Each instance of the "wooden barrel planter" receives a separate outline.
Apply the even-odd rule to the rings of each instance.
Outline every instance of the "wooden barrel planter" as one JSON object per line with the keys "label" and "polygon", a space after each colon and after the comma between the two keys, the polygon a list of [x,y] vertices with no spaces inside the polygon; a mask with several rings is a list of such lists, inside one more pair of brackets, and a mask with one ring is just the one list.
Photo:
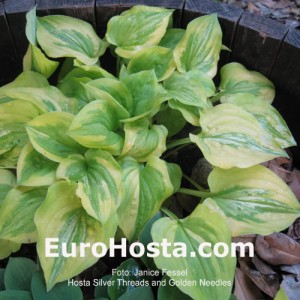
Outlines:
{"label": "wooden barrel planter", "polygon": [[[18,1],[12,0],[1,0],[0,5],[0,30],[1,34],[0,43],[0,86],[11,81],[20,73],[22,66],[21,62],[27,47],[25,32],[26,13],[36,4],[38,15],[61,14],[80,18],[92,24],[96,29],[98,33],[102,38],[106,30],[106,24],[109,19],[136,4],[142,4],[175,8],[174,19],[174,26],[185,28],[187,23],[198,16],[214,13],[218,14],[223,33],[223,43],[230,48],[232,52],[223,52],[220,62],[221,66],[230,61],[236,61],[242,63],[248,68],[261,72],[274,82],[276,89],[275,105],[287,122],[298,144],[300,143],[300,121],[298,117],[300,112],[300,30],[292,29],[273,20],[248,13],[239,8],[210,0],[114,0],[30,0]],[[300,148],[295,146],[292,150],[296,166],[300,165]]]}
{"label": "wooden barrel planter", "polygon": [[[22,60],[28,46],[28,42],[25,34],[26,14],[32,7],[36,6],[38,16],[58,14],[74,17],[87,21],[95,28],[98,35],[103,38],[105,34],[108,20],[135,5],[140,4],[170,8],[174,9],[174,27],[185,28],[190,21],[200,16],[217,13],[223,33],[223,44],[229,47],[232,51],[223,51],[219,63],[220,67],[232,61],[241,63],[249,69],[257,71],[269,78],[274,83],[276,90],[274,105],[286,121],[296,141],[300,145],[300,90],[300,30],[290,28],[271,19],[254,15],[239,8],[210,0],[66,0],[0,0],[0,87],[14,80],[22,72]],[[101,57],[101,65],[108,70],[114,69],[116,63],[108,53]],[[300,166],[300,146],[290,148],[294,164],[299,170]],[[110,268],[117,268],[121,261],[115,260],[108,260],[103,262]],[[28,256],[34,255],[34,244],[28,251]],[[91,272],[86,274],[91,277]],[[186,160],[185,156],[182,160]]]}

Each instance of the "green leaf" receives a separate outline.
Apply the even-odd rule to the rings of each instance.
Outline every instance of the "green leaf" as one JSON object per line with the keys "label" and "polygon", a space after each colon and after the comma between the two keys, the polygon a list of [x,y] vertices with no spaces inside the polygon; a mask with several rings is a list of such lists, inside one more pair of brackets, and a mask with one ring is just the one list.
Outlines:
{"label": "green leaf", "polygon": [[125,193],[118,212],[119,220],[119,225],[127,238],[127,239],[132,240],[138,237],[146,223],[156,214],[164,200],[165,200],[179,189],[181,178],[181,171],[178,165],[168,163],[154,156],[150,158],[145,166],[139,163],[130,157],[126,157],[121,161],[122,175]]}
{"label": "green leaf", "polygon": [[38,109],[30,103],[19,100],[16,100],[0,104],[0,166],[14,168],[16,164],[19,155],[23,147],[28,141],[28,137],[24,126],[27,122],[36,117],[39,113]]}
{"label": "green leaf", "polygon": [[[105,93],[109,94],[111,96],[121,105],[131,114],[132,112],[133,99],[131,94],[127,87],[121,81],[111,78],[101,78],[99,79],[93,80],[86,84],[86,86],[87,90],[91,86],[95,87],[103,92],[103,95],[105,99],[106,97]],[[100,97],[101,95],[100,91],[98,91],[97,96]],[[97,99],[101,99],[102,97],[101,98],[97,98]]]}
{"label": "green leaf", "polygon": [[74,68],[63,77],[59,82],[58,87],[62,92],[62,93],[68,97],[75,97],[78,101],[78,109],[79,109],[89,102],[86,98],[86,92],[85,88],[81,83],[87,83],[93,80],[101,78],[109,78],[114,79],[115,77],[109,73],[99,66],[97,65],[91,66],[87,66],[81,65]]}
{"label": "green leaf", "polygon": [[79,286],[74,286],[70,285],[66,282],[59,283],[54,286],[51,290],[52,291],[47,292],[46,287],[45,281],[43,277],[43,273],[39,271],[34,273],[32,278],[31,285],[31,289],[33,297],[36,300],[58,300],[62,299],[75,300],[82,300],[83,298],[82,292]]}
{"label": "green leaf", "polygon": [[154,70],[148,70],[142,71],[137,73],[131,74],[122,79],[123,82],[127,87],[131,93],[133,98],[133,112],[132,116],[138,116],[143,114],[148,113],[157,108],[160,104],[160,100],[157,96],[159,92],[159,87],[156,75]]}
{"label": "green leaf", "polygon": [[123,136],[119,133],[120,125],[120,120],[128,118],[129,116],[128,112],[116,101],[114,101],[112,97],[111,100],[104,98],[106,99],[96,100],[88,104],[77,114],[72,122],[68,131],[68,135],[83,146],[91,148],[97,148],[108,151],[114,155],[120,155],[123,146],[124,140]]}
{"label": "green leaf", "polygon": [[[141,266],[132,258],[130,258],[122,263],[122,264],[115,270],[130,274],[128,275],[117,275],[117,273],[111,277],[110,281],[114,282],[114,284],[108,287],[108,292],[111,300],[116,300],[120,299],[120,297],[129,291],[133,289],[135,289],[136,288],[130,285],[130,281],[134,281],[138,282],[144,280],[146,280],[145,277],[139,275],[137,271],[141,271]],[[137,298],[140,299],[144,299],[143,297],[141,298]]]}
{"label": "green leaf", "polygon": [[[117,225],[116,219],[112,218],[107,224],[103,225],[98,221],[88,215],[82,207],[80,198],[76,196],[77,184],[62,181],[56,183],[49,188],[47,196],[43,204],[37,211],[35,217],[35,222],[37,227],[38,233],[37,250],[46,281],[47,292],[57,283],[68,279],[80,273],[92,265],[97,262],[98,258],[93,255],[90,248],[85,249],[85,257],[79,257],[79,243],[91,243],[102,242],[108,245],[109,238],[113,237],[116,231]],[[45,238],[58,238],[58,250],[53,253],[58,253],[58,257],[46,257]],[[62,243],[67,243],[68,254],[71,250],[71,243],[76,243],[76,257],[64,257],[62,254]]]}
{"label": "green leaf", "polygon": [[235,63],[230,63],[223,66],[220,72],[221,77],[220,90],[221,90],[220,97],[227,99],[233,98],[237,95],[234,94],[247,93],[252,94],[257,97],[271,104],[275,96],[275,91],[273,83],[260,73],[254,71],[250,71],[240,64],[233,62]]}
{"label": "green leaf", "polygon": [[8,290],[6,291],[1,291],[0,294],[0,299],[3,300],[17,300],[15,299],[22,300],[33,300],[32,295],[29,291],[24,291],[12,290]]}
{"label": "green leaf", "polygon": [[160,46],[172,49],[174,49],[179,42],[183,37],[185,33],[185,30],[180,28],[170,28],[172,29],[168,29],[163,37],[160,42],[159,45]]}
{"label": "green leaf", "polygon": [[166,285],[162,286],[164,285],[159,286],[158,293],[158,300],[190,300],[193,299],[186,294],[182,292],[181,291],[177,286],[170,285],[170,279],[167,275],[162,278],[162,282],[166,281]]}
{"label": "green leaf", "polygon": [[211,107],[210,103],[208,102],[207,98],[212,96],[215,92],[215,87],[213,82],[210,78],[200,71],[194,70],[182,74],[178,72],[174,72],[171,77],[164,82],[164,87],[171,96],[174,99],[184,104],[190,105],[198,107],[205,109]]}
{"label": "green leaf", "polygon": [[300,205],[295,196],[290,189],[278,176],[268,169],[260,165],[257,165],[247,169],[243,169],[233,168],[229,170],[224,170],[217,168],[213,169],[208,178],[208,182],[211,192],[210,199],[206,199],[204,203],[215,210],[225,215],[233,236],[238,236],[244,234],[258,234],[267,235],[273,232],[278,232],[288,227],[300,214]]}
{"label": "green leaf", "polygon": [[231,103],[238,106],[242,108],[246,111],[252,114],[258,121],[263,128],[272,135],[277,144],[282,148],[290,147],[297,145],[286,123],[278,111],[266,101],[262,101],[251,94],[236,94],[234,98],[225,98],[221,101]]}
{"label": "green leaf", "polygon": [[19,250],[21,246],[21,244],[12,242],[7,240],[4,240],[0,239],[0,260],[5,258],[9,256],[10,256],[10,254],[15,252]]}
{"label": "green leaf", "polygon": [[25,87],[19,87],[7,89],[4,92],[5,95],[13,99],[20,100],[24,100],[24,101],[32,103],[40,112],[45,113],[55,111],[63,111],[73,113],[77,112],[77,100],[70,98],[65,97],[56,87],[52,86],[48,86],[46,87],[37,88]]}
{"label": "green leaf", "polygon": [[125,123],[124,129],[125,133],[125,140],[123,148],[120,156],[130,156],[134,158],[140,162],[144,162],[148,161],[151,156],[155,156],[160,157],[162,153],[166,150],[166,144],[167,130],[164,126],[160,125],[153,125],[151,126],[149,121],[145,118],[131,122]]}
{"label": "green leaf", "polygon": [[2,204],[0,211],[0,238],[12,241],[18,243],[32,243],[36,241],[37,237],[36,227],[34,223],[34,216],[36,211],[40,206],[44,200],[46,195],[47,190],[44,188],[38,188],[16,187],[10,191],[5,199]]}
{"label": "green leaf", "polygon": [[[104,285],[100,285],[100,284],[96,286],[94,290],[94,297],[98,299],[99,298],[105,298],[109,299],[108,290],[108,285],[102,284]],[[103,282],[110,282],[111,276],[112,275],[106,275],[101,278]]]}
{"label": "green leaf", "polygon": [[19,157],[17,165],[17,176],[19,185],[28,186],[47,186],[53,184],[56,180],[56,172],[58,164],[48,159],[35,150],[29,142],[23,149]]}
{"label": "green leaf", "polygon": [[38,72],[42,74],[47,78],[51,76],[59,65],[59,63],[54,61],[49,60],[37,46],[36,35],[36,7],[32,8],[26,15],[26,19],[27,21],[25,30],[27,39],[30,43],[27,51],[23,59],[23,67],[24,71],[30,70]]}
{"label": "green leaf", "polygon": [[[27,258],[20,257],[14,258],[11,257],[8,262],[5,272],[4,277],[4,281],[6,290],[14,290],[31,291],[31,279],[33,274],[37,269],[37,265],[31,260]],[[17,299],[19,298],[14,298]]]}
{"label": "green leaf", "polygon": [[195,106],[189,105],[184,104],[176,100],[169,100],[168,103],[171,109],[179,111],[182,115],[182,116],[186,121],[195,126],[200,126],[199,120],[200,120],[201,109]]}
{"label": "green leaf", "polygon": [[39,48],[31,44],[30,44],[26,53],[23,59],[23,70],[26,71],[34,71],[39,73],[43,75],[47,78],[49,78],[54,72],[57,68],[59,64],[59,62],[53,61],[48,59]]}
{"label": "green leaf", "polygon": [[[151,230],[153,225],[156,221],[164,216],[162,212],[160,211],[158,211],[145,225],[143,229],[138,238],[139,242],[141,242],[145,247],[146,248],[149,243],[153,242],[151,234]],[[157,268],[154,263],[153,258],[149,257],[145,254],[141,257],[141,259],[148,269],[153,270],[157,269]]]}
{"label": "green leaf", "polygon": [[242,109],[230,103],[227,103],[218,105],[211,109],[202,112],[200,120],[200,124],[202,128],[202,132],[197,135],[190,134],[190,138],[192,142],[196,143],[201,150],[204,156],[212,165],[226,169],[234,167],[246,168],[265,161],[281,156],[287,156],[286,152],[280,147],[269,133],[259,123],[254,116]]}
{"label": "green leaf", "polygon": [[31,71],[24,71],[26,72],[22,72],[14,81],[5,85],[0,88],[0,98],[4,96],[3,92],[7,91],[6,90],[15,88],[20,87],[40,88],[49,86],[49,84],[46,78],[42,75],[38,73]]}
{"label": "green leaf", "polygon": [[137,287],[133,289],[128,291],[120,297],[119,296],[118,300],[125,300],[138,299],[149,300],[153,300],[155,299],[151,288],[150,286],[140,286],[142,287]]}
{"label": "green leaf", "polygon": [[[194,299],[208,300],[215,299],[228,299],[231,292],[235,269],[236,259],[230,255],[223,257],[217,257],[211,248],[205,247],[205,253],[212,256],[203,258],[198,253],[198,246],[205,241],[214,245],[221,242],[227,244],[230,249],[231,237],[229,229],[224,219],[217,213],[207,207],[200,204],[191,215],[182,220],[173,220],[166,218],[159,219],[153,226],[151,231],[152,237],[154,242],[161,243],[165,238],[171,245],[168,249],[168,253],[172,254],[178,247],[175,243],[183,243],[187,251],[187,257],[182,257],[175,259],[162,255],[153,258],[158,268],[177,272],[185,269],[188,274],[176,276],[170,275],[170,278],[174,280],[188,280],[194,284],[191,286],[178,285],[178,289],[187,294]],[[199,280],[215,281],[217,278],[229,282],[231,286],[211,286],[200,287]],[[195,257],[189,256],[193,252],[195,253]],[[163,249],[159,248],[161,254]]]}
{"label": "green leaf", "polygon": [[216,14],[213,14],[197,18],[189,23],[183,37],[174,50],[174,56],[177,68],[181,73],[196,69],[201,71],[212,78],[216,75],[217,69],[217,65],[222,45],[222,32]]}
{"label": "green leaf", "polygon": [[96,34],[92,26],[85,21],[67,16],[55,15],[56,16],[37,17],[37,29],[36,36],[38,42],[47,55],[54,58],[63,57],[73,57],[85,65],[92,65],[96,63],[98,59],[105,51],[106,45]]}
{"label": "green leaf", "polygon": [[121,171],[120,167],[113,157],[108,153],[100,150],[90,149],[85,153],[85,157],[78,155],[72,155],[65,159],[61,162],[57,171],[57,177],[78,182],[78,187],[76,191],[76,195],[81,198],[82,205],[89,215],[104,223],[108,221],[116,212],[122,198],[122,191]]}
{"label": "green leaf", "polygon": [[15,176],[11,171],[3,169],[0,169],[0,209],[3,202],[6,197],[7,193],[16,185],[16,178]]}
{"label": "green leaf", "polygon": [[31,44],[36,46],[37,45],[36,36],[36,7],[33,7],[26,15],[26,26],[25,30],[26,36],[28,40]]}
{"label": "green leaf", "polygon": [[55,162],[59,162],[65,158],[72,154],[83,153],[84,148],[76,142],[66,134],[74,118],[74,115],[64,112],[50,112],[37,117],[31,121],[26,125],[27,132],[32,145],[37,151],[49,159]]}
{"label": "green leaf", "polygon": [[156,120],[159,125],[162,125],[166,127],[168,131],[168,137],[174,136],[177,133],[182,130],[185,125],[186,125],[186,121],[183,117],[180,111],[173,109],[171,109],[168,105],[166,108],[159,111],[155,117]]}
{"label": "green leaf", "polygon": [[116,16],[110,19],[108,23],[106,37],[107,41],[113,45],[117,46],[116,51],[117,54],[122,57],[129,58],[133,56],[138,51],[146,47],[157,45],[165,33],[171,17],[173,10],[169,10],[164,8],[152,7],[141,5],[137,5],[124,12],[120,16]]}
{"label": "green leaf", "polygon": [[143,49],[133,56],[128,65],[128,73],[137,73],[141,71],[154,69],[157,77],[158,81],[166,80],[174,71],[176,66],[173,57],[173,50],[159,46],[154,46],[147,48]]}

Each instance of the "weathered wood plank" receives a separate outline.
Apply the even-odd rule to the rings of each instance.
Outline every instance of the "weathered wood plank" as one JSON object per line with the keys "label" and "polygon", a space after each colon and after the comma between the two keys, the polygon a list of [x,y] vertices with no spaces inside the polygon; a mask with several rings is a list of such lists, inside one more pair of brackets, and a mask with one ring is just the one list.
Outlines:
{"label": "weathered wood plank", "polygon": [[282,41],[288,30],[288,27],[271,19],[251,14],[252,13],[245,12],[240,20],[235,41],[233,46],[232,59],[233,61],[237,61],[243,63],[247,67],[258,71],[267,76],[271,75],[270,74]]}
{"label": "weathered wood plank", "polygon": [[161,7],[171,8],[175,9],[173,16],[173,23],[174,27],[180,27],[181,25],[182,13],[184,7],[185,1],[183,0],[124,0],[120,0],[119,5],[119,13],[123,12],[124,11],[135,5],[145,5]]}
{"label": "weathered wood plank", "polygon": [[[96,20],[97,27],[96,28],[97,34],[102,38],[104,37],[107,29],[107,24],[110,18],[118,14],[119,0],[96,0],[95,6]],[[116,58],[111,54],[109,50],[107,50],[104,55],[100,58],[100,62],[101,66],[110,72],[114,74],[115,74],[116,70]]]}
{"label": "weathered wood plank", "polygon": [[96,0],[95,6],[96,16],[96,23],[97,27],[96,27],[98,35],[101,37],[104,37],[107,28],[107,24],[110,18],[118,14],[119,1],[117,0]]}
{"label": "weathered wood plank", "polygon": [[28,46],[28,42],[25,33],[26,18],[26,14],[29,10],[35,6],[35,0],[24,0],[20,1],[10,0],[4,0],[4,5],[6,16],[12,35],[18,54],[22,59],[26,51]]}
{"label": "weathered wood plank", "polygon": [[[186,27],[189,22],[195,18],[200,16],[205,15],[216,13],[219,19],[223,34],[223,44],[232,49],[232,46],[238,22],[241,17],[243,13],[242,9],[235,6],[228,5],[223,3],[219,3],[209,0],[203,0],[199,1],[195,0],[187,0],[185,6],[182,23],[183,27]],[[229,57],[228,54],[223,56]]]}
{"label": "weathered wood plank", "polygon": [[0,78],[0,86],[1,86],[11,81],[20,73],[21,69],[21,62],[17,54],[9,28],[6,19],[5,15],[4,6],[2,2],[0,2],[0,31],[1,35],[0,42],[0,71],[1,69]]}
{"label": "weathered wood plank", "polygon": [[[289,31],[282,44],[270,75],[270,79],[274,82],[278,95],[274,104],[278,109],[285,119],[293,134],[298,144],[300,146],[300,124],[299,120],[300,110],[300,31],[294,29]],[[299,147],[292,147],[292,151],[297,166],[300,167],[300,151]]]}
{"label": "weathered wood plank", "polygon": [[283,91],[292,94],[298,99],[300,105],[300,30],[293,30],[289,31],[282,44],[276,60],[273,67],[272,71],[270,75],[271,80],[277,83],[277,86]]}
{"label": "weathered wood plank", "polygon": [[81,19],[90,23],[95,28],[96,26],[94,5],[95,7],[95,0],[63,0],[65,1],[59,0],[36,0],[37,4],[37,11],[39,16],[50,15],[56,14],[65,15]]}

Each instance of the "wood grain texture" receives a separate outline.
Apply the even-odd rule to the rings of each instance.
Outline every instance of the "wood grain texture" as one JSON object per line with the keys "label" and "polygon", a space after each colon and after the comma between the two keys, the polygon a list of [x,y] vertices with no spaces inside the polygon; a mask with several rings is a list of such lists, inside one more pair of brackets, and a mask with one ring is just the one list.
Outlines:
{"label": "wood grain texture", "polygon": [[24,0],[20,1],[10,0],[5,0],[4,5],[6,16],[12,35],[19,57],[22,58],[26,52],[28,46],[28,42],[25,33],[26,18],[26,14],[29,10],[35,6],[35,0]]}
{"label": "wood grain texture", "polygon": [[[300,145],[300,123],[299,119],[300,111],[300,30],[291,29],[285,38],[280,48],[278,55],[271,72],[270,79],[275,83],[277,94],[274,105],[276,106],[285,119],[293,134],[296,140],[298,145]],[[300,167],[300,151],[299,146],[291,148],[297,166]]]}
{"label": "wood grain texture", "polygon": [[135,5],[144,5],[162,7],[171,8],[175,9],[174,13],[173,14],[173,26],[176,27],[181,27],[182,12],[185,4],[185,0],[123,0],[119,0],[119,13],[120,13],[126,10]]}
{"label": "wood grain texture", "polygon": [[288,30],[286,26],[268,18],[258,16],[245,12],[240,20],[233,48],[232,56],[232,60],[240,62],[247,67],[258,71],[267,76],[269,76],[278,53],[282,41]]}
{"label": "wood grain texture", "polygon": [[272,69],[270,76],[271,80],[277,83],[278,87],[283,91],[292,94],[297,97],[300,105],[300,30],[291,30],[287,35],[284,40],[282,44],[276,60]]}
{"label": "wood grain texture", "polygon": [[0,34],[1,32],[0,41],[0,68],[1,72],[0,77],[0,86],[10,82],[21,72],[21,62],[17,54],[13,41],[6,19],[5,14],[4,6],[2,2],[0,2]]}
{"label": "wood grain texture", "polygon": [[114,0],[96,0],[95,5],[96,16],[97,32],[100,37],[104,37],[107,28],[107,24],[110,18],[118,14],[119,1],[118,0],[112,1]]}
{"label": "wood grain texture", "polygon": [[[104,37],[107,29],[107,24],[109,20],[109,19],[118,14],[119,2],[118,0],[96,0],[95,6],[96,20],[96,26],[97,24],[96,30],[98,35],[102,38]],[[114,74],[116,71],[116,60],[110,52],[108,49],[100,59],[100,63],[102,67],[109,71],[109,72]]]}
{"label": "wood grain texture", "polygon": [[81,19],[88,22],[96,28],[95,11],[95,0],[40,0],[36,0],[37,4],[37,12],[39,16],[51,15],[56,14],[65,15]]}

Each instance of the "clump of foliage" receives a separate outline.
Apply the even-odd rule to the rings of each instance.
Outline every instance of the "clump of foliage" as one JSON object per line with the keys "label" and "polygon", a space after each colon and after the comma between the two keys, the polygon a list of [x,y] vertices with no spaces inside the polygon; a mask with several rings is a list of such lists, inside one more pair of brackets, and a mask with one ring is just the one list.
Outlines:
{"label": "clump of foliage", "polygon": [[[290,189],[274,174],[259,163],[281,156],[288,156],[284,149],[296,144],[284,120],[271,104],[275,95],[273,84],[261,74],[248,70],[239,63],[229,63],[220,70],[221,81],[217,90],[213,81],[222,47],[222,32],[216,15],[203,16],[190,22],[186,29],[172,28],[172,10],[163,8],[136,6],[109,20],[105,39],[100,39],[88,23],[66,16],[36,17],[34,8],[27,15],[26,34],[30,45],[24,59],[24,71],[11,83],[0,88],[0,258],[7,257],[23,244],[37,242],[37,250],[48,290],[55,289],[57,283],[71,278],[97,262],[98,258],[86,249],[86,257],[45,257],[45,238],[57,238],[68,244],[106,242],[118,232],[118,236],[125,236],[130,243],[143,237],[142,233],[148,221],[152,224],[147,230],[153,241],[183,242],[187,245],[188,253],[195,251],[202,242],[231,244],[231,237],[249,233],[266,234],[285,229],[300,215],[300,205]],[[212,252],[210,257],[205,259],[184,257],[171,259],[160,256],[151,261],[144,259],[146,267],[171,270],[189,269],[187,279],[233,280],[236,261],[234,257],[216,257]],[[208,178],[209,191],[195,184],[195,190],[180,188],[182,173],[179,165],[165,161],[162,156],[171,149],[189,143],[195,143],[213,168]],[[159,211],[165,200],[178,191],[198,196],[201,201],[191,215],[181,219],[164,209],[168,217],[153,218]],[[180,291],[195,299],[230,299],[231,286],[198,288],[179,286]],[[99,59],[108,49],[117,57],[117,74],[112,74],[102,68]],[[50,85],[47,79],[60,67],[57,86]],[[192,130],[184,139],[176,139],[187,123]],[[168,294],[176,288],[168,287]]]}
{"label": "clump of foliage", "polygon": [[77,300],[84,299],[80,287],[70,285],[66,282],[62,282],[55,285],[50,292],[47,292],[45,282],[42,271],[38,265],[30,259],[22,257],[10,258],[5,269],[0,269],[0,298],[4,300],[14,299],[31,300],[43,300],[64,299]]}

